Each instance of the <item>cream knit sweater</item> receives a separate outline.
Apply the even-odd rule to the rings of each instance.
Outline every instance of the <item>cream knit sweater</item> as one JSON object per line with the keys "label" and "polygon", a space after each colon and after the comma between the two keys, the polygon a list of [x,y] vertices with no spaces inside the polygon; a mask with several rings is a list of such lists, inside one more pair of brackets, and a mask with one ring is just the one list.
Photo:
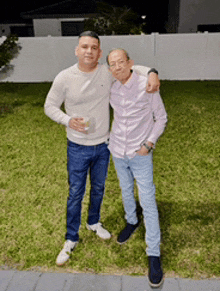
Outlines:
{"label": "cream knit sweater", "polygon": [[[95,71],[88,73],[83,72],[78,69],[78,64],[76,64],[62,71],[56,76],[47,96],[44,107],[45,113],[46,115],[56,122],[62,124],[67,127],[67,138],[72,142],[83,145],[96,145],[107,141],[109,137],[110,118],[109,117],[109,102],[110,90],[113,79],[106,65],[99,65]],[[72,129],[67,125],[72,117],[89,117],[90,121],[90,126],[87,134],[78,132]],[[147,76],[149,68],[136,66],[134,68],[137,73],[138,71]],[[60,108],[64,102],[65,113]]]}

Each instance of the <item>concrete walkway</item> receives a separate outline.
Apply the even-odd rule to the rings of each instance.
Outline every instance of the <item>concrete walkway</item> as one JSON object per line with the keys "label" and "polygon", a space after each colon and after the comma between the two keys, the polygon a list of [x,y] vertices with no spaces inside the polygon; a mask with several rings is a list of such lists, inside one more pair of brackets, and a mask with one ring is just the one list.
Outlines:
{"label": "concrete walkway", "polygon": [[[47,273],[11,270],[0,270],[0,291],[148,291],[152,290],[149,286],[146,276],[135,277],[137,276],[99,275],[92,274],[52,273]],[[164,284],[159,288],[153,290],[174,291],[220,291],[220,279],[195,280],[175,278],[166,278]]]}

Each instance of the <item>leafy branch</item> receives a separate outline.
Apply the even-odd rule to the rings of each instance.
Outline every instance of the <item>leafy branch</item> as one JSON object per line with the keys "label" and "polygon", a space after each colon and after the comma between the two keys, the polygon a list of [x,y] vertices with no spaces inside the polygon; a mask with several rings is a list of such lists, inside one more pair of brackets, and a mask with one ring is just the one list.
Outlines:
{"label": "leafy branch", "polygon": [[92,30],[96,31],[100,35],[109,35],[116,34],[114,35],[133,34],[140,34],[141,32],[138,22],[138,14],[133,11],[125,6],[123,7],[115,7],[104,2],[98,2],[97,9],[97,16],[92,18],[87,19],[85,22],[85,30]]}
{"label": "leafy branch", "polygon": [[0,69],[1,69],[6,66],[8,66],[10,62],[19,51],[21,48],[21,47],[18,43],[18,37],[14,35],[9,35],[5,40],[0,46]]}

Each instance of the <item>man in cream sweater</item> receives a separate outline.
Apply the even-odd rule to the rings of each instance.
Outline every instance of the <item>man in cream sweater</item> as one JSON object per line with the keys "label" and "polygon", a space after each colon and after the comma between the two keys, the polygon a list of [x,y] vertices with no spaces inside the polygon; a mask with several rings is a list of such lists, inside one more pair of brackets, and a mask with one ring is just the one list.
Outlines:
{"label": "man in cream sweater", "polygon": [[[67,129],[67,164],[69,187],[69,195],[67,203],[67,230],[65,238],[66,240],[63,248],[59,254],[56,261],[56,265],[62,265],[68,260],[71,253],[79,241],[79,229],[81,222],[81,205],[85,190],[88,171],[90,172],[90,178],[91,186],[89,211],[88,216],[87,229],[96,232],[97,235],[103,239],[109,239],[112,235],[100,224],[100,209],[103,198],[110,154],[108,149],[109,129],[109,100],[110,90],[112,83],[112,76],[106,65],[99,65],[98,61],[102,54],[99,37],[95,32],[86,31],[79,36],[79,43],[76,48],[75,53],[78,59],[78,63],[60,72],[54,80],[46,99],[44,107],[46,115],[56,122],[64,125]],[[159,80],[157,74],[153,72],[149,74],[147,89],[151,92],[159,89]],[[64,102],[65,112],[59,109]],[[145,68],[146,75],[148,75],[150,68]],[[138,71],[138,68],[133,68]],[[144,67],[139,68],[143,70]]]}

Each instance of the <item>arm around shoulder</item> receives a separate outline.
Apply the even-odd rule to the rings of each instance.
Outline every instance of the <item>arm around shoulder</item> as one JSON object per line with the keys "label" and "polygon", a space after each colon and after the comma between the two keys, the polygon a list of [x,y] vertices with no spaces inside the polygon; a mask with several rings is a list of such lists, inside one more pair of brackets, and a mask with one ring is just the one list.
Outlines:
{"label": "arm around shoulder", "polygon": [[134,65],[132,68],[136,73],[144,76],[148,78],[149,74],[148,76],[148,72],[152,69],[149,67],[138,65]]}
{"label": "arm around shoulder", "polygon": [[143,66],[135,65],[133,68],[135,72],[141,75],[144,75],[148,79],[146,91],[149,93],[153,93],[154,92],[159,91],[160,85],[160,81],[158,76],[158,72],[156,69]]}

